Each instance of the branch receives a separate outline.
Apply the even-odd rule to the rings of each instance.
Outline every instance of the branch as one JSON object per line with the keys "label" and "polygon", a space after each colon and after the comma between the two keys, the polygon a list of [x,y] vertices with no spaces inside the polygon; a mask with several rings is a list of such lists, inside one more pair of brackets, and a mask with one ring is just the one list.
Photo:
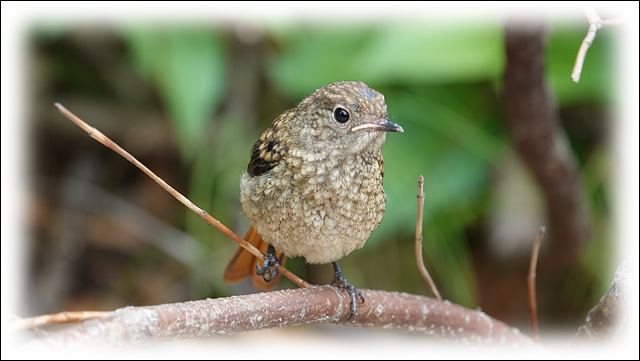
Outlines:
{"label": "branch", "polygon": [[424,202],[424,198],[423,187],[424,179],[421,174],[418,181],[418,196],[417,194],[418,203],[417,222],[416,226],[415,243],[416,260],[419,271],[425,280],[431,291],[438,301],[442,301],[442,298],[437,288],[424,264],[422,252],[422,245],[423,241],[422,230],[422,225]]}
{"label": "branch", "polygon": [[[187,198],[178,192],[145,166],[129,153],[107,137],[94,127],[90,126],[59,103],[54,104],[62,114],[71,120],[96,140],[117,153],[139,168],[170,194],[179,201],[210,224],[222,232],[261,260],[264,260],[264,255],[255,247],[237,235],[220,222],[205,211],[199,208]],[[287,270],[283,266],[279,266],[277,271],[301,287],[307,287],[311,285]]]}
{"label": "branch", "polygon": [[111,312],[104,311],[80,311],[76,312],[64,312],[53,314],[42,315],[23,319],[19,318],[11,322],[12,329],[28,329],[45,326],[46,325],[73,323],[102,317]]}
{"label": "branch", "polygon": [[607,20],[602,20],[592,7],[585,7],[585,13],[590,25],[587,34],[582,43],[579,49],[571,76],[572,80],[576,83],[579,82],[586,54],[589,48],[592,44],[596,36],[597,31],[603,27],[614,26],[623,22],[625,18],[619,18]]}
{"label": "branch", "polygon": [[233,334],[239,332],[317,323],[327,323],[362,327],[386,329],[409,333],[426,334],[458,341],[476,346],[526,348],[538,347],[532,340],[517,330],[479,311],[470,310],[446,301],[442,302],[430,298],[402,293],[361,289],[367,300],[349,322],[350,299],[342,291],[330,286],[315,287],[285,290],[247,295],[153,306],[121,308],[99,319],[90,320],[63,330],[41,333],[27,346],[56,349],[72,347],[103,347],[118,348],[140,346],[160,341]]}
{"label": "branch", "polygon": [[583,325],[579,329],[575,337],[574,341],[582,341],[611,340],[616,338],[621,332],[628,318],[628,310],[638,306],[628,304],[629,298],[627,295],[630,279],[630,265],[626,260],[617,269],[614,275],[612,283],[609,289],[594,308],[590,310]]}
{"label": "branch", "polygon": [[539,250],[542,238],[546,230],[544,226],[540,228],[540,229],[532,248],[529,271],[527,278],[529,301],[530,314],[534,339],[534,340],[539,341],[537,312],[536,293],[535,282],[536,276],[536,272]]}

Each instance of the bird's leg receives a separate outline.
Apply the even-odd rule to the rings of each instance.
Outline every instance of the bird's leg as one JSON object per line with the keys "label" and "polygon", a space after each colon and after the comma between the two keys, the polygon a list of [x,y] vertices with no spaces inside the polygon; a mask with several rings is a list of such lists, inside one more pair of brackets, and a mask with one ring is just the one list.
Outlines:
{"label": "bird's leg", "polygon": [[275,248],[271,245],[268,245],[263,264],[261,267],[257,262],[256,267],[256,274],[263,276],[264,282],[269,282],[276,277],[278,268],[280,263],[277,257]]}
{"label": "bird's leg", "polygon": [[335,274],[331,285],[337,287],[343,288],[348,292],[350,299],[351,312],[347,320],[352,318],[356,311],[356,296],[358,296],[364,304],[364,295],[357,289],[347,281],[338,264],[334,260],[333,265]]}

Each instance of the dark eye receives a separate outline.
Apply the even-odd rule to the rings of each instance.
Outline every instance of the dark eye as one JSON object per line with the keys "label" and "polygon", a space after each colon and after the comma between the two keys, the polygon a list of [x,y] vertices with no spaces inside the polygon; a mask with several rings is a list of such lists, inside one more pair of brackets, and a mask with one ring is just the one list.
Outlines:
{"label": "dark eye", "polygon": [[341,123],[344,123],[348,121],[349,119],[349,114],[345,109],[338,107],[334,112],[334,116],[335,120]]}

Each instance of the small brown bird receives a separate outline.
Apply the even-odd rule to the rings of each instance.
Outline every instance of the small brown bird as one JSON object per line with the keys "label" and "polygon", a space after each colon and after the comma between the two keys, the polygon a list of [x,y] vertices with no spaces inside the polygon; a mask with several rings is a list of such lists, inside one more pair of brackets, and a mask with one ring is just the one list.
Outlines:
{"label": "small brown bird", "polygon": [[319,88],[292,109],[286,111],[274,120],[253,146],[249,165],[240,182],[240,199],[243,209],[252,224],[245,239],[266,254],[264,264],[259,267],[256,257],[239,247],[227,266],[224,277],[225,282],[235,282],[252,275],[256,287],[265,290],[270,288],[269,282],[276,278],[278,264],[284,264],[285,256],[302,256],[311,264],[333,263],[335,274],[332,285],[346,289],[350,297],[351,309],[350,319],[356,311],[356,294],[364,303],[364,295],[346,280],[336,261],[356,249],[361,248],[380,223],[385,209],[386,195],[382,186],[384,167],[381,149],[386,137],[386,132],[403,132],[403,128],[389,120],[383,95],[359,81],[340,81]]}

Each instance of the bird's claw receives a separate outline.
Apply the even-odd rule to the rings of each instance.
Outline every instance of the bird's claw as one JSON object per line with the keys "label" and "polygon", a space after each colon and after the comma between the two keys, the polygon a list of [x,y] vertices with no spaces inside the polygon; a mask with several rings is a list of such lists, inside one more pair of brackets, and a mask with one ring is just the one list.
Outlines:
{"label": "bird's claw", "polygon": [[264,261],[261,267],[257,262],[256,267],[256,273],[262,276],[265,282],[269,282],[276,277],[278,268],[280,263],[277,257],[276,252],[274,246],[268,245],[267,251],[265,255]]}
{"label": "bird's claw", "polygon": [[347,320],[351,319],[356,313],[356,296],[360,298],[362,303],[364,303],[365,298],[363,294],[346,280],[346,278],[339,267],[337,262],[333,262],[335,274],[334,278],[331,285],[346,290],[349,295],[350,299],[350,304],[351,308],[349,316],[348,315]]}

